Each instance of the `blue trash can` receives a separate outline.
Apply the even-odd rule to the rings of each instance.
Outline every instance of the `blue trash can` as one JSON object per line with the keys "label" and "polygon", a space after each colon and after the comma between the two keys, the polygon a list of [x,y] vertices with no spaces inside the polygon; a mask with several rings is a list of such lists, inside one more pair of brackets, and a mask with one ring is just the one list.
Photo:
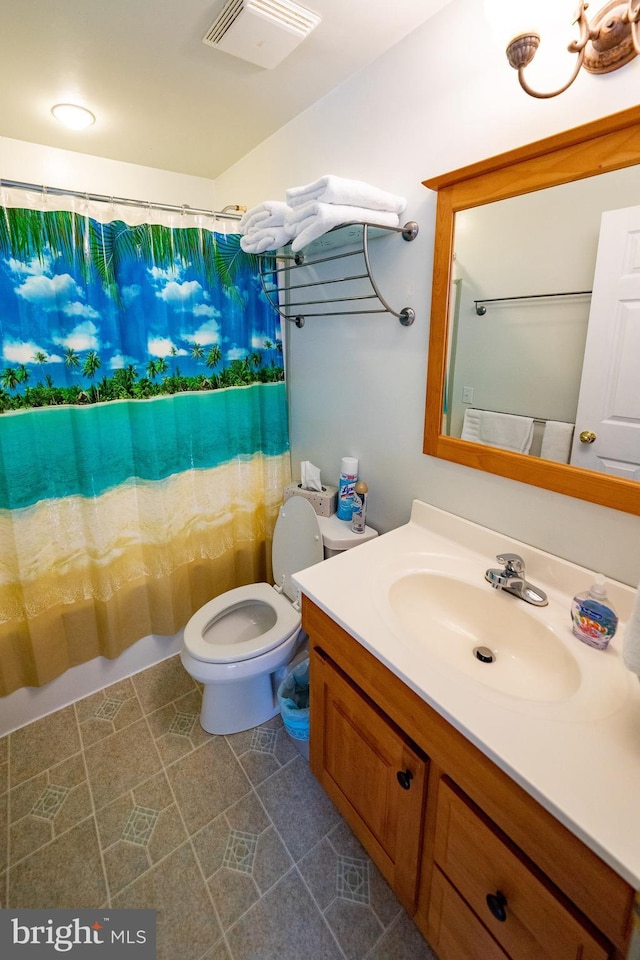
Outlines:
{"label": "blue trash can", "polygon": [[277,695],[283,722],[286,730],[302,754],[308,758],[308,744],[310,733],[309,689],[309,657],[296,665],[285,677],[278,688]]}

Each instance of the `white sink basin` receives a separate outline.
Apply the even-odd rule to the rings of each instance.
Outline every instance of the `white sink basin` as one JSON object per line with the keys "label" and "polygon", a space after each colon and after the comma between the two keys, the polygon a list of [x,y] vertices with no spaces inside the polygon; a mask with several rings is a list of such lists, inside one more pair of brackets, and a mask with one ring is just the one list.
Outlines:
{"label": "white sink basin", "polygon": [[437,660],[442,660],[476,680],[511,697],[544,702],[564,701],[576,694],[581,682],[581,672],[577,661],[552,627],[536,616],[524,601],[484,584],[478,586],[445,574],[420,571],[401,576],[392,583],[388,592],[389,605],[400,626],[423,651]]}
{"label": "white sink basin", "polygon": [[[518,713],[572,722],[603,717],[619,710],[628,695],[628,685],[615,646],[604,652],[589,647],[572,636],[570,613],[571,598],[554,591],[549,583],[536,583],[549,594],[549,606],[537,607],[492,586],[483,579],[491,558],[467,556],[439,553],[397,553],[378,563],[369,588],[377,616],[409,657],[406,675],[410,681],[413,671],[444,683],[471,698],[479,696]],[[474,651],[479,647],[488,648],[492,663],[477,658]]]}

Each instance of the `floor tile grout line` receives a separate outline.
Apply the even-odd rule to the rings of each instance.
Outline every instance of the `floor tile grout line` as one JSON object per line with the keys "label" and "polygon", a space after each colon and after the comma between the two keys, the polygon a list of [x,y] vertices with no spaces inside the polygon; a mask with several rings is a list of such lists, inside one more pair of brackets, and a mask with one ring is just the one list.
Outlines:
{"label": "floor tile grout line", "polygon": [[[284,881],[293,871],[307,892],[313,904],[320,914],[341,958],[346,958],[346,954],[327,919],[326,912],[339,897],[335,896],[329,905],[323,910],[302,873],[300,865],[304,859],[321,843],[326,839],[334,854],[339,854],[330,837],[340,823],[333,824],[325,834],[298,860],[292,853],[264,804],[257,789],[267,783],[301,757],[297,752],[284,762],[274,754],[279,767],[256,784],[241,764],[241,758],[249,749],[238,755],[226,736],[225,739],[233,757],[243,771],[248,784],[248,791],[233,801],[219,816],[224,816],[227,826],[231,829],[228,815],[231,808],[252,794],[265,816],[267,825],[257,836],[263,836],[271,827],[281,844],[289,860],[289,864],[283,875],[262,891],[252,875],[252,879],[258,893],[258,899],[252,904],[225,930],[194,845],[194,840],[187,826],[184,815],[176,796],[173,783],[168,774],[170,768],[191,753],[210,743],[212,738],[207,739],[196,745],[190,737],[186,737],[191,749],[181,757],[167,763],[159,744],[151,728],[151,718],[155,713],[172,705],[177,709],[176,704],[184,697],[191,695],[192,690],[158,707],[148,711],[143,707],[139,690],[131,677],[133,693],[130,699],[136,698],[141,711],[140,716],[97,741],[90,744],[85,744],[80,727],[78,704],[82,702],[82,698],[73,704],[75,721],[79,736],[83,767],[91,806],[91,812],[48,842],[37,849],[42,849],[57,839],[91,818],[98,842],[98,849],[104,876],[107,901],[100,906],[111,907],[112,895],[106,869],[105,859],[99,832],[96,803],[88,771],[86,750],[133,725],[141,720],[145,721],[147,730],[153,742],[161,768],[140,784],[136,784],[136,788],[142,786],[162,772],[184,831],[185,840],[171,851],[149,866],[131,882],[118,891],[118,895],[125,893],[138,880],[169,857],[188,842],[200,876],[205,885],[221,933],[221,937],[213,943],[209,944],[201,956],[200,960],[206,960],[207,955],[217,946],[224,944],[230,958],[234,960],[234,955],[227,935],[268,894]],[[402,918],[402,908],[398,904],[398,910],[391,922],[386,925],[371,907],[381,929],[380,935],[364,956],[357,958],[363,960],[373,956],[381,941]],[[20,786],[43,774],[48,774],[53,768],[77,756],[77,752],[22,782]],[[8,746],[7,775],[7,805],[9,809],[11,791],[9,785],[11,750],[12,745],[9,738]],[[10,835],[7,829],[7,868],[6,872],[7,906],[9,893],[9,870],[12,865],[9,860],[10,844]],[[133,791],[128,789],[120,796],[131,796]],[[110,687],[104,687],[101,692],[106,693]],[[26,858],[22,858],[15,863],[21,863]],[[284,734],[282,727],[277,732]],[[28,856],[38,851],[32,851]],[[209,823],[217,818],[213,817]]]}
{"label": "floor tile grout line", "polygon": [[280,877],[261,895],[257,901],[252,904],[238,916],[228,928],[226,933],[230,933],[237,925],[241,923],[258,904],[265,897],[279,886],[288,877],[293,873],[295,873],[309,895],[321,918],[324,925],[334,941],[342,960],[348,960],[333,931],[327,921],[325,916],[316,899],[313,895],[299,869],[297,864],[294,860],[284,874]]}
{"label": "floor tile grout line", "polygon": [[[95,814],[95,804],[82,745],[77,752],[40,771],[32,777],[20,782],[14,789],[18,788],[41,776],[48,775],[51,770],[81,755],[91,807],[91,812],[57,834],[52,832],[50,839],[12,862],[11,858],[10,829],[12,825],[10,814],[11,790],[8,791],[7,808],[7,867],[6,902],[8,907],[11,899],[11,876],[10,871],[29,858],[50,846],[82,824],[89,820],[93,821],[105,884],[105,891],[109,896],[109,889],[104,862],[100,845],[98,829]],[[74,703],[72,705],[77,728],[79,725]],[[82,743],[79,728],[77,732],[80,745]],[[75,788],[82,785],[76,783]],[[24,817],[15,822],[20,822]]]}
{"label": "floor tile grout line", "polygon": [[[117,686],[128,680],[130,682],[134,692],[133,696],[125,698],[122,702],[135,698],[140,706],[141,714],[144,717],[144,709],[133,680],[134,674],[107,686],[73,702],[72,706],[76,707],[76,715],[83,749],[84,748],[91,747],[96,743],[101,742],[116,734],[137,722],[141,717],[136,718],[125,724],[121,727],[116,727],[114,720],[96,717],[92,715],[81,721],[77,713],[77,704],[81,703],[91,698],[97,698],[97,694],[104,694],[113,686]],[[82,724],[89,720],[95,720],[96,718],[110,724],[112,728],[111,732],[104,737],[85,745],[82,729]],[[103,700],[107,698],[103,696]]]}
{"label": "floor tile grout line", "polygon": [[[329,931],[339,950],[341,956],[344,960],[348,959],[326,917],[325,912],[321,907],[299,868],[299,864],[326,839],[335,853],[335,849],[329,840],[329,836],[335,829],[338,824],[333,824],[326,834],[317,841],[300,859],[296,859],[293,853],[289,848],[285,840],[272,819],[257,790],[257,786],[261,786],[277,775],[288,766],[300,759],[305,760],[297,750],[296,753],[290,760],[283,764],[275,771],[267,777],[260,781],[257,785],[252,783],[252,788],[265,813],[271,822],[276,833],[292,861],[293,867],[319,912],[325,925]],[[381,936],[384,936],[385,930],[384,926],[373,910],[373,913],[383,929]],[[269,888],[271,891],[283,878],[282,876],[278,881]],[[332,901],[332,904],[338,898],[337,894]],[[238,756],[233,752],[239,761],[242,755]],[[243,916],[248,913],[251,908],[248,909]],[[264,896],[269,891],[265,891]]]}
{"label": "floor tile grout line", "polygon": [[380,945],[382,941],[392,930],[400,920],[402,915],[402,910],[397,913],[395,917],[387,927],[383,927],[383,930],[380,936],[367,952],[360,960],[370,960]]}
{"label": "floor tile grout line", "polygon": [[[87,777],[86,781],[92,802],[92,811],[78,821],[59,833],[43,844],[16,860],[14,865],[21,863],[37,852],[43,849],[70,832],[76,827],[93,817],[97,820],[97,815],[112,803],[125,797],[133,793],[132,789],[126,790],[113,800],[99,808],[95,807],[90,782]],[[152,774],[145,780],[137,784],[133,789],[137,789],[143,787],[160,774],[166,772],[163,770]],[[105,850],[111,849],[117,841],[107,846]],[[73,754],[69,759],[78,756],[82,751],[77,754]]]}
{"label": "floor tile grout line", "polygon": [[[395,924],[404,911],[402,904],[397,899],[397,897],[389,887],[397,902],[397,910],[391,921],[385,925],[375,909],[369,904],[373,912],[383,929],[380,940],[384,936],[387,931]],[[331,834],[336,831],[338,825],[332,828],[325,836],[332,850],[337,857],[341,856],[335,844],[331,838]],[[364,847],[362,849],[365,855],[364,859],[366,859],[380,875],[386,884],[387,882],[380,872],[378,868]],[[362,846],[358,838],[353,834],[358,843]],[[343,819],[342,823],[347,823]]]}
{"label": "floor tile grout line", "polygon": [[6,830],[5,850],[6,860],[4,900],[3,906],[9,908],[10,884],[10,871],[11,867],[10,856],[11,852],[10,843],[11,803],[11,761],[12,751],[11,734],[7,734],[7,791]]}
{"label": "floor tile grout line", "polygon": [[[147,712],[145,710],[136,685],[132,680],[132,685],[134,689],[135,696],[138,701],[143,715],[136,721],[144,720],[147,730],[152,741],[159,761],[161,770],[179,816],[184,830],[185,840],[164,856],[153,863],[133,880],[120,889],[117,894],[119,896],[124,893],[135,883],[150,870],[156,867],[182,847],[188,843],[193,854],[200,873],[206,886],[206,878],[204,878],[196,852],[194,847],[181,809],[176,797],[171,780],[167,774],[167,766],[151,729],[148,717],[158,711],[154,710]],[[136,786],[137,787],[143,786],[158,775],[158,771]],[[163,709],[176,701],[170,701],[157,709]],[[216,919],[219,921],[216,909]],[[222,925],[220,922],[220,928],[222,931]],[[192,744],[192,752],[194,748]]]}
{"label": "floor tile grout line", "polygon": [[97,819],[95,799],[89,773],[82,735],[80,728],[80,723],[76,703],[73,704],[80,742],[83,744],[81,751],[82,758],[85,774],[91,805],[93,822],[96,835],[96,839],[104,880],[107,899],[106,904],[111,910],[111,887],[109,881],[108,874],[100,837],[100,833]]}
{"label": "floor tile grout line", "polygon": [[[299,864],[304,857],[308,856],[324,839],[328,837],[328,833],[317,841],[298,861],[289,848],[284,839],[270,815],[257,791],[256,785],[251,784],[257,799],[273,827],[274,830],[292,862],[292,867],[277,881],[266,891],[261,895],[264,896],[279,883],[294,869],[310,896],[314,904],[322,917],[323,922],[328,929],[340,952],[344,960],[348,960],[327,920],[321,907],[301,872],[299,869]],[[281,766],[280,770],[284,769],[288,764],[299,758],[293,757],[288,763]],[[273,776],[280,771],[276,771],[274,774],[259,783],[260,786]]]}
{"label": "floor tile grout line", "polygon": [[[326,914],[318,902],[300,869],[297,862],[295,866],[298,875],[305,888],[309,894],[317,908],[322,918],[322,921],[332,937],[340,953],[344,960],[349,960],[340,943],[336,934],[328,921]],[[308,853],[326,838],[323,837]],[[338,898],[337,896],[330,902],[333,903]]]}
{"label": "floor tile grout line", "polygon": [[[222,935],[222,939],[228,952],[233,960],[235,960],[229,943],[226,938],[226,933],[221,918],[210,889],[194,845],[192,836],[189,830],[171,780],[167,772],[167,767],[148,720],[148,715],[144,714],[144,718],[158,757],[167,783],[186,836],[188,843],[208,897],[213,909],[215,917]],[[211,741],[208,740],[189,751],[193,752]],[[214,943],[207,948],[210,950]],[[168,856],[175,852],[175,850],[167,855]]]}

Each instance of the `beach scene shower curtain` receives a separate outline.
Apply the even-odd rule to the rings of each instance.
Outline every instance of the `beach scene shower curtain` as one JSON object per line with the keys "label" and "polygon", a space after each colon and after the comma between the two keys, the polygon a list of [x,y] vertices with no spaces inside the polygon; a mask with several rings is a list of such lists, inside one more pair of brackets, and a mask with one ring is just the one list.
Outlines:
{"label": "beach scene shower curtain", "polygon": [[271,536],[284,486],[290,479],[285,385],[279,318],[263,297],[255,259],[241,252],[238,234],[224,231],[224,222],[190,216],[4,190],[0,202],[0,696],[24,686],[44,685],[70,667],[100,656],[112,658],[143,636],[175,634],[205,601],[231,588],[268,577]]}

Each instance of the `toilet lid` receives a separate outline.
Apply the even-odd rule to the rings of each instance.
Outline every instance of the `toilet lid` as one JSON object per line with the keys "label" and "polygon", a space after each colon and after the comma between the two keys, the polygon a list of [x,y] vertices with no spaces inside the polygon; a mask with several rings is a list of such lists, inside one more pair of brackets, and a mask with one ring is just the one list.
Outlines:
{"label": "toilet lid", "polygon": [[293,496],[281,507],[273,535],[272,554],[273,578],[276,586],[282,586],[284,576],[284,592],[293,602],[297,597],[297,587],[292,583],[291,575],[323,560],[323,543],[317,516],[310,503],[303,497]]}

